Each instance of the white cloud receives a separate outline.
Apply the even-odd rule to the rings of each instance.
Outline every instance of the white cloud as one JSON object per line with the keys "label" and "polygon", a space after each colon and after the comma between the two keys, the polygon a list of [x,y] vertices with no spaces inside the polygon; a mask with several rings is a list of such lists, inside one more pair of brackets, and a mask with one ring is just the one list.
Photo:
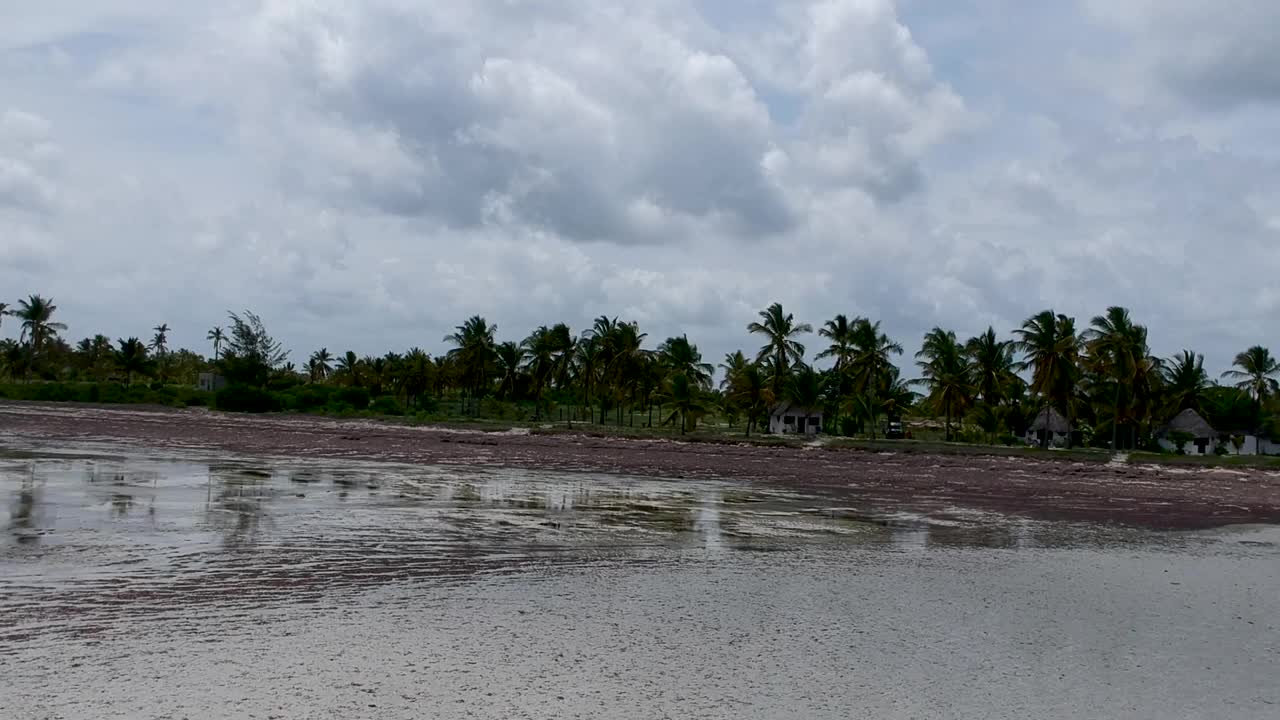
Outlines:
{"label": "white cloud", "polygon": [[167,320],[181,342],[196,345],[227,309],[255,308],[299,351],[319,345],[370,352],[417,344],[432,348],[462,317],[484,313],[509,337],[563,318],[580,328],[600,313],[639,319],[655,340],[687,330],[709,357],[756,342],[743,332],[756,311],[776,299],[815,325],[838,312],[874,315],[909,346],[935,323],[969,334],[992,324],[1004,331],[1047,305],[1087,318],[1114,301],[1132,306],[1162,352],[1195,345],[1220,363],[1244,345],[1272,341],[1280,209],[1280,166],[1267,145],[1273,101],[1269,5],[1240,2],[1235,14],[1206,12],[1203,3],[1128,2],[1055,7],[1052,23],[1018,2],[969,0],[953,5],[885,0],[472,2],[273,0],[198,5],[89,0],[24,9],[25,21],[0,33],[0,289],[53,294],[75,333],[133,334]]}
{"label": "white cloud", "polygon": [[1162,90],[1203,105],[1225,107],[1243,104],[1280,102],[1280,44],[1277,29],[1280,25],[1280,4],[1256,0],[1226,0],[1210,3],[1193,0],[1086,0],[1085,6],[1096,19],[1126,33],[1133,47],[1126,59],[1127,64],[1155,81],[1155,90]]}

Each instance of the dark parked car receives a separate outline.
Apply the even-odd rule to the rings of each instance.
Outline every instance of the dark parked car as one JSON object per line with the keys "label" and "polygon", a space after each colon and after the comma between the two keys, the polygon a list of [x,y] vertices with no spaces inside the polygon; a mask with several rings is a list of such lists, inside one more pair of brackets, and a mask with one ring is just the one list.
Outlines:
{"label": "dark parked car", "polygon": [[904,425],[900,419],[890,419],[887,423],[885,431],[885,435],[886,439],[904,439],[906,436]]}

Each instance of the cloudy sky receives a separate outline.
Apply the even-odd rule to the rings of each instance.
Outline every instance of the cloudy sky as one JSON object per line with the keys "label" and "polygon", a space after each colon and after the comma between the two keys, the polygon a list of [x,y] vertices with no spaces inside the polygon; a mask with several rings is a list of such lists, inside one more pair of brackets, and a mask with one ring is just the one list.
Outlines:
{"label": "cloudy sky", "polygon": [[165,0],[0,0],[0,300],[51,294],[74,339],[94,332],[138,336],[167,321],[178,344],[205,349],[204,334],[231,309],[254,308],[302,361],[316,347],[372,353],[418,345],[437,352],[448,329],[476,312],[497,323],[502,339],[518,339],[535,325],[565,320],[578,330],[600,313],[638,320],[654,339],[687,331],[710,358],[757,343],[743,329],[772,300],[816,325],[838,312],[876,317],[913,352],[922,333],[937,324],[966,336],[992,325],[1005,332],[1047,306],[1086,319],[1113,303],[1131,307],[1161,355],[1189,346],[1205,353],[1214,374],[1248,344],[1280,345],[1280,3],[1263,0],[948,0],[362,0],[228,0],[211,4]]}

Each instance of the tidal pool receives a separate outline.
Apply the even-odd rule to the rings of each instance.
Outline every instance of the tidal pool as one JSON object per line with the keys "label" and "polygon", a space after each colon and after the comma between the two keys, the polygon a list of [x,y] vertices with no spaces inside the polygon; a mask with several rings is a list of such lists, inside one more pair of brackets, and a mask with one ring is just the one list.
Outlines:
{"label": "tidal pool", "polygon": [[326,459],[219,457],[99,443],[64,445],[0,439],[0,578],[0,718],[568,718],[1280,718],[1280,529],[1260,526],[1178,534],[1127,527],[1033,521],[954,508],[925,516],[849,506],[835,496],[740,484],[455,466],[425,467]]}

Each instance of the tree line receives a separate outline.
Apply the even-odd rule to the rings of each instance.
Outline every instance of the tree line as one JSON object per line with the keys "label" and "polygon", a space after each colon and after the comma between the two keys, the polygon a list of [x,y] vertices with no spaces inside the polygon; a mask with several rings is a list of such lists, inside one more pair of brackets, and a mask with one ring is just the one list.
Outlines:
{"label": "tree line", "polygon": [[[20,339],[0,342],[0,375],[15,380],[192,383],[199,372],[216,372],[240,388],[283,390],[305,386],[313,393],[342,388],[357,408],[382,397],[381,408],[423,412],[451,398],[463,414],[482,415],[485,401],[525,405],[533,420],[566,418],[603,424],[665,426],[687,433],[710,415],[750,434],[766,427],[771,410],[781,403],[824,411],[827,431],[875,436],[884,419],[909,413],[939,420],[945,440],[987,440],[1024,436],[1036,415],[1047,407],[1057,411],[1091,444],[1119,448],[1145,447],[1158,428],[1183,409],[1195,409],[1219,429],[1280,435],[1280,362],[1261,344],[1244,350],[1216,380],[1205,370],[1203,356],[1188,349],[1168,359],[1152,355],[1145,326],[1135,322],[1126,308],[1111,307],[1079,328],[1076,319],[1049,309],[1035,314],[1003,337],[993,328],[965,340],[949,329],[934,328],[924,336],[920,351],[908,362],[902,346],[871,318],[837,315],[815,330],[774,302],[744,329],[760,343],[756,352],[730,352],[719,363],[721,382],[713,384],[715,368],[685,334],[655,342],[634,322],[604,315],[576,334],[564,323],[540,326],[521,339],[499,340],[498,328],[481,316],[470,317],[442,339],[449,349],[435,356],[419,347],[375,357],[318,349],[298,368],[253,312],[230,313],[228,326],[208,330],[211,358],[186,349],[170,350],[166,322],[153,327],[150,341],[95,335],[68,346],[52,299],[33,294],[12,308],[0,303],[0,320],[8,316],[20,323]],[[821,370],[812,363],[806,343],[816,334],[819,347],[812,361],[827,361]]]}

